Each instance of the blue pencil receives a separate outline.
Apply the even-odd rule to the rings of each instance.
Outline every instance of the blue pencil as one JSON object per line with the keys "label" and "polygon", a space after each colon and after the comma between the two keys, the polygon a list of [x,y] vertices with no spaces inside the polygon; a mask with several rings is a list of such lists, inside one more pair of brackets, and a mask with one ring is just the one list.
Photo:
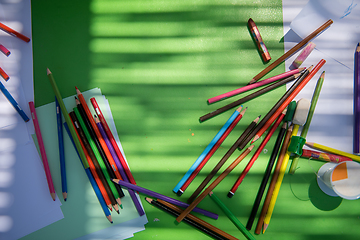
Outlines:
{"label": "blue pencil", "polygon": [[64,200],[65,202],[67,199],[67,185],[66,174],[65,161],[64,144],[63,140],[62,115],[60,107],[56,97],[55,96],[56,112],[57,120],[58,140],[59,149],[60,165],[61,174],[62,192]]}
{"label": "blue pencil", "polygon": [[178,183],[173,190],[173,191],[179,195],[183,194],[179,191],[180,189],[191,175],[196,169],[200,164],[206,156],[216,143],[221,137],[234,120],[239,114],[240,111],[236,110],[230,117],[220,130],[215,136],[209,144],[197,159],[183,177]]}
{"label": "blue pencil", "polygon": [[21,108],[16,101],[11,95],[2,83],[0,81],[0,89],[4,95],[12,105],[15,109],[18,112],[25,122],[28,122],[29,120],[28,116],[25,113]]}
{"label": "blue pencil", "polygon": [[85,168],[82,162],[79,154],[76,147],[69,129],[67,124],[66,122],[63,124],[73,144],[75,149],[88,177],[91,184],[103,210],[108,220],[112,223],[113,223],[112,219],[111,214],[108,208],[97,184],[91,173],[90,168]]}

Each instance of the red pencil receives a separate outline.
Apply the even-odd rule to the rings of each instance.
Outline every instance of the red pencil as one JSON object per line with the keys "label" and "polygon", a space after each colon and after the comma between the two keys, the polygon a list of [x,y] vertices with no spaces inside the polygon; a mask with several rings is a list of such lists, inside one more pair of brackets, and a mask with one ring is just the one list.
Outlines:
{"label": "red pencil", "polygon": [[268,133],[248,163],[245,168],[240,175],[234,184],[230,191],[230,192],[232,195],[234,194],[241,183],[258,157],[266,145],[277,128],[286,114],[286,110],[284,110],[273,125]]}
{"label": "red pencil", "polygon": [[107,135],[113,147],[128,178],[131,184],[137,185],[134,178],[125,159],[122,154],[110,129],[106,121],[98,104],[97,103],[95,98],[91,98],[90,100],[94,108],[97,115],[98,115],[99,119],[102,124]]}
{"label": "red pencil", "polygon": [[11,28],[1,23],[0,24],[0,29],[6,32],[11,35],[16,37],[26,42],[30,42],[30,38],[27,37]]}

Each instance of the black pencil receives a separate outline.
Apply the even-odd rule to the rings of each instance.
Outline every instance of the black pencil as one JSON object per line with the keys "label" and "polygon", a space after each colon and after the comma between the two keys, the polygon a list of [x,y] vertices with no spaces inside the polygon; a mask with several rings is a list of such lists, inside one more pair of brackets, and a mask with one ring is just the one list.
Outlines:
{"label": "black pencil", "polygon": [[254,120],[253,120],[240,136],[232,146],[227,152],[213,169],[210,173],[203,181],[190,197],[187,201],[187,202],[191,203],[199,194],[209,182],[216,174],[223,165],[232,154],[238,147],[244,139],[252,130],[256,125],[260,118],[260,116],[259,116]]}
{"label": "black pencil", "polygon": [[277,138],[271,155],[266,169],[261,183],[255,200],[254,203],[250,216],[247,223],[246,228],[251,231],[252,225],[253,223],[259,207],[262,197],[269,179],[277,156],[283,139],[286,131],[287,123],[285,122],[280,130]]}

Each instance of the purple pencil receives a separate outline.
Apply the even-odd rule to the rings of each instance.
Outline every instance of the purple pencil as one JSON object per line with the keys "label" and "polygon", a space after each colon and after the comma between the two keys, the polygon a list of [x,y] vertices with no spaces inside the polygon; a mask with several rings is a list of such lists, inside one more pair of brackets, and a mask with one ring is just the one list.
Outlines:
{"label": "purple pencil", "polygon": [[[129,182],[129,180],[126,175],[124,170],[110,141],[100,121],[96,115],[95,114],[94,118],[100,132],[111,154],[120,173],[120,174],[124,180],[125,181]],[[144,215],[145,213],[139,201],[139,200],[132,189],[128,189],[130,197],[131,197],[138,212],[140,216]]]}
{"label": "purple pencil", "polygon": [[[127,188],[134,189],[132,190],[137,191],[152,197],[160,199],[181,207],[186,208],[190,205],[188,204],[180,201],[152,191],[136,185],[117,179],[112,179],[112,181],[118,184]],[[214,219],[218,219],[218,215],[214,213],[195,207],[192,211],[197,212]]]}
{"label": "purple pencil", "polygon": [[208,99],[208,103],[210,104],[216,102],[230,97],[253,89],[282,79],[290,76],[300,72],[301,71],[306,68],[297,68],[299,69],[294,69],[278,75],[272,77],[255,83],[251,84],[245,86],[231,91]]}
{"label": "purple pencil", "polygon": [[360,92],[359,94],[360,88],[360,46],[358,42],[358,44],[355,52],[354,77],[354,137],[353,142],[354,146],[353,147],[353,151],[354,153],[358,153],[360,152],[360,148],[359,144],[360,140]]}

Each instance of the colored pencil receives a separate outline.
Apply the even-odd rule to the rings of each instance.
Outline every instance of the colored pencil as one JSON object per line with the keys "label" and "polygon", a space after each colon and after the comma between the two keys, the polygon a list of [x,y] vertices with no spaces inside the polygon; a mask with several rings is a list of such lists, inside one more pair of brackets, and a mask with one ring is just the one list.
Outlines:
{"label": "colored pencil", "polygon": [[292,134],[293,126],[291,125],[287,130],[282,144],[277,162],[274,171],[268,190],[265,198],[261,212],[259,216],[258,222],[255,231],[256,234],[260,234],[261,230],[268,207],[270,202],[275,185],[280,172],[281,166],[284,158],[287,151],[288,145],[290,141]]}
{"label": "colored pencil", "polygon": [[[237,239],[210,224],[191,214],[190,214],[183,220],[194,227],[198,228],[201,232],[202,231],[210,236],[215,239]],[[155,205],[161,209],[166,211],[177,217],[183,210],[180,208],[167,202],[160,199],[156,200],[146,197],[145,199],[151,204]]]}
{"label": "colored pencil", "polygon": [[6,73],[0,66],[0,73],[1,77],[3,77],[5,81],[8,81],[10,77],[9,77],[7,73],[6,75]]}
{"label": "colored pencil", "polygon": [[243,234],[247,239],[251,240],[255,240],[254,236],[247,230],[244,226],[236,217],[230,210],[217,196],[214,192],[210,192],[209,195],[212,200],[218,205],[225,214],[233,223]]}
{"label": "colored pencil", "polygon": [[261,95],[280,86],[284,84],[294,80],[299,77],[300,77],[301,74],[295,74],[279,81],[271,84],[270,85],[263,88],[240,99],[224,106],[214,111],[204,115],[199,118],[199,121],[202,122],[207,120],[224,112],[232,108],[244,103]]}
{"label": "colored pencil", "polygon": [[[110,222],[110,223],[114,223],[113,222],[110,211],[109,210],[107,207],[105,200],[103,197],[101,189],[99,185],[98,186],[98,181],[96,181],[96,176],[97,175],[93,176],[90,166],[89,168],[84,169],[86,173],[99,202],[102,208],[105,215]],[[70,132],[69,127],[68,127],[66,122],[63,124],[73,145],[78,155],[79,159],[81,163],[82,164],[80,156],[77,150],[73,139]]]}
{"label": "colored pencil", "polygon": [[180,188],[184,185],[187,180],[200,164],[204,159],[219,140],[224,134],[231,124],[236,118],[240,113],[242,106],[236,110],[229,118],[221,128],[219,131],[211,141],[189,169],[175,187],[174,187],[173,191],[176,193],[182,194],[183,193],[179,192]]}
{"label": "colored pencil", "polygon": [[[123,168],[122,167],[120,162],[118,158],[112,145],[111,144],[101,123],[97,116],[95,115],[94,119],[105,142],[108,147],[110,152],[114,159],[115,163],[117,166],[119,170],[121,177],[122,175],[122,180],[129,182],[129,181]],[[129,189],[129,194],[140,216],[144,215],[145,213],[143,208],[139,200],[135,194],[135,193],[133,190]]]}
{"label": "colored pencil", "polygon": [[255,41],[262,58],[264,62],[267,62],[272,59],[271,58],[269,53],[267,49],[259,31],[254,21],[253,21],[251,17],[248,21],[248,27],[251,33],[251,34]]}
{"label": "colored pencil", "polygon": [[74,128],[71,120],[69,116],[59,91],[56,83],[50,70],[47,67],[47,75],[49,79],[51,85],[58,101],[63,115],[70,131],[72,137],[74,141],[75,145],[85,169],[89,167],[86,157],[82,149],[79,139],[78,139]]}
{"label": "colored pencil", "polygon": [[360,156],[352,154],[339,150],[329,147],[316,143],[311,142],[307,142],[304,144],[312,148],[326,152],[338,155],[347,157],[355,161],[360,162]]}
{"label": "colored pencil", "polygon": [[205,187],[209,182],[216,174],[219,170],[232,154],[238,147],[246,136],[249,134],[256,125],[259,120],[260,116],[257,117],[257,118],[253,120],[239,137],[231,147],[225,154],[222,158],[208,175],[194,192],[187,201],[187,202],[191,203],[200,193]]}
{"label": "colored pencil", "polygon": [[112,210],[112,205],[116,211],[118,211],[117,203],[108,183],[106,180],[104,175],[93,151],[86,137],[74,112],[72,110],[69,114],[76,132],[76,133],[88,162],[91,172],[95,179],[105,201],[110,210]]}
{"label": "colored pencil", "polygon": [[[153,191],[150,190],[130,183],[119,179],[112,179],[112,181],[120,185],[129,189],[133,189],[133,190],[155,198],[160,199],[178,206],[181,207],[185,208],[189,206],[189,204],[180,201]],[[218,219],[218,215],[216,214],[200,208],[194,208],[193,211],[204,215],[214,219]]]}
{"label": "colored pencil", "polygon": [[[320,93],[323,83],[324,79],[325,71],[323,71],[318,80],[313,94],[310,107],[306,121],[303,127],[300,135],[301,137],[306,139],[307,133],[310,126],[311,122],[316,106]],[[290,174],[294,174],[297,166],[298,161],[300,156],[294,156],[294,157],[292,160],[292,161],[289,172]]]}
{"label": "colored pencil", "polygon": [[100,108],[98,104],[97,103],[95,98],[91,98],[90,100],[101,123],[115,151],[129,180],[131,184],[136,184],[135,180],[124,157],[119,148],[114,137]]}
{"label": "colored pencil", "polygon": [[264,148],[281,122],[284,117],[286,113],[286,111],[280,115],[273,125],[270,130],[261,143],[248,163],[245,167],[232,187],[229,192],[230,195],[234,195],[239,186],[242,182],[245,177],[253,165]]}
{"label": "colored pencil", "polygon": [[61,176],[62,192],[64,201],[68,200],[67,199],[67,186],[65,158],[64,146],[63,135],[63,128],[61,110],[58,102],[55,96],[56,115],[57,121],[58,141],[59,150],[60,168]]}
{"label": "colored pencil", "polygon": [[177,222],[181,222],[186,215],[190,213],[215,187],[236,167],[250,152],[253,149],[254,145],[251,145],[245,150],[241,153],[239,157],[234,160],[214,181],[190,204],[176,219]]}
{"label": "colored pencil", "polygon": [[179,196],[179,192],[182,193],[184,192],[191,182],[196,176],[204,166],[217,149],[219,148],[222,143],[234,128],[238,123],[245,113],[245,111],[248,109],[246,108],[245,107],[235,119],[224,133],[216,143],[210,151],[199,165],[191,175],[180,189],[178,193]]}
{"label": "colored pencil", "polygon": [[10,103],[20,115],[25,122],[28,122],[29,120],[28,116],[26,114],[19,105],[9,92],[1,82],[0,83],[0,89],[4,95]]}
{"label": "colored pencil", "polygon": [[274,105],[267,113],[265,116],[259,123],[255,128],[246,138],[239,147],[239,149],[243,149],[251,139],[253,139],[257,132],[266,124],[269,119],[276,111],[281,105],[290,95],[300,84],[306,77],[309,73],[313,66],[308,67],[310,68],[305,69],[301,76],[297,78],[296,82],[293,83],[293,84],[285,93]]}
{"label": "colored pencil", "polygon": [[253,78],[249,83],[250,84],[251,84],[257,81],[277,66],[285,60],[291,56],[299,50],[312,39],[315,37],[330,26],[330,25],[334,22],[330,19],[322,25],[306,37],[292,48],[276,60],[273,62]]}
{"label": "colored pencil", "polygon": [[356,153],[360,153],[360,43],[358,43],[356,49],[354,56],[355,61],[354,62],[354,127],[353,146],[353,152]]}
{"label": "colored pencil", "polygon": [[[274,178],[275,183],[274,187],[272,191],[271,197],[263,222],[263,233],[265,232],[269,224],[275,205],[280,189],[285,172],[289,161],[290,155],[291,154],[287,149],[286,152],[283,156],[282,162],[277,176],[276,181]],[[292,131],[291,137],[297,135],[297,129],[293,128]],[[290,141],[291,143],[291,138]]]}
{"label": "colored pencil", "polygon": [[251,230],[254,221],[261,201],[267,184],[269,179],[279,151],[287,128],[287,124],[288,123],[284,122],[280,130],[278,135],[269,160],[267,167],[263,176],[262,181],[258,190],[258,192],[253,205],[249,218],[246,225],[246,229]]}
{"label": "colored pencil", "polygon": [[7,56],[9,56],[11,53],[6,47],[1,44],[0,45],[0,51],[2,52]]}
{"label": "colored pencil", "polygon": [[317,160],[322,160],[322,161],[338,163],[345,161],[352,161],[352,159],[347,157],[333,154],[322,152],[320,152],[308,149],[303,149],[301,157],[304,158],[312,159]]}
{"label": "colored pencil", "polygon": [[[99,139],[95,132],[94,128],[96,128],[96,130],[100,132],[97,126],[98,125],[92,126],[91,124],[87,114],[86,114],[83,106],[75,96],[78,112],[79,112],[91,138],[97,149],[101,159],[103,162],[109,175],[110,179],[113,178],[121,178],[121,176],[113,159],[109,151],[110,156],[106,154],[105,155],[105,150],[101,144]],[[119,198],[116,197],[118,195],[115,195],[117,202],[118,202],[120,207],[122,208],[121,202],[120,198],[125,196],[120,186],[116,185],[109,181],[109,185],[114,185],[118,193]],[[100,134],[101,139],[103,139],[101,133]],[[92,120],[95,122],[91,115]],[[108,150],[107,145],[106,148]]]}
{"label": "colored pencil", "polygon": [[29,104],[30,109],[37,139],[41,157],[43,164],[46,177],[50,194],[53,200],[55,201],[56,199],[56,195],[50,170],[48,162],[44,144],[41,133],[40,127],[38,121],[34,104],[34,102],[30,101]]}
{"label": "colored pencil", "polygon": [[30,42],[30,38],[29,38],[22,34],[9,27],[2,23],[0,23],[0,29],[11,35],[16,37],[26,42]]}
{"label": "colored pencil", "polygon": [[245,86],[231,91],[208,99],[208,103],[210,104],[218,101],[223,100],[232,96],[251,90],[265,85],[291,76],[292,75],[296,74],[303,70],[305,68],[298,68],[293,70],[292,70],[269,78],[250,85]]}
{"label": "colored pencil", "polygon": [[286,107],[295,97],[304,87],[320,69],[325,63],[326,61],[323,59],[319,61],[319,62],[311,71],[299,85],[285,100],[275,112],[258,132],[256,133],[255,138],[259,138],[279,115]]}

